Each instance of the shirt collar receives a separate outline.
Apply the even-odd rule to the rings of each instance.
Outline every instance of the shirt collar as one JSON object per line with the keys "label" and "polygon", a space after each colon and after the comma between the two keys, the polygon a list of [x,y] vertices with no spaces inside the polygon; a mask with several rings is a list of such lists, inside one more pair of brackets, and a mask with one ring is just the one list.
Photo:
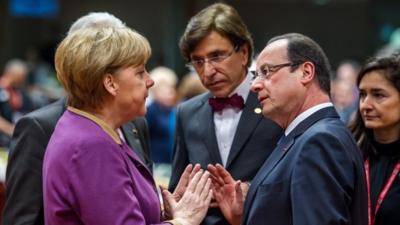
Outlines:
{"label": "shirt collar", "polygon": [[294,130],[294,128],[307,118],[312,114],[317,111],[323,108],[329,107],[334,105],[330,102],[326,102],[328,103],[322,103],[314,106],[308,109],[297,116],[289,125],[286,129],[285,132],[285,136],[288,136],[289,133]]}
{"label": "shirt collar", "polygon": [[74,113],[84,117],[92,121],[102,128],[117,144],[121,145],[122,143],[120,138],[116,131],[115,131],[107,124],[102,120],[94,115],[90,113],[70,106],[68,106],[67,109],[68,110]]}

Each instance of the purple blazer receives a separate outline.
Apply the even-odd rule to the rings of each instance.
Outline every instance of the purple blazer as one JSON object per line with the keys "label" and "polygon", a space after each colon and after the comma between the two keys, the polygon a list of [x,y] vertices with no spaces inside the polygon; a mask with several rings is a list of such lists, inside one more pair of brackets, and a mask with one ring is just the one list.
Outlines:
{"label": "purple blazer", "polygon": [[136,154],[124,143],[120,141],[116,133],[94,116],[68,109],[62,116],[58,122],[46,150],[43,167],[43,188],[45,221],[46,225],[70,225],[74,224],[97,225],[137,225],[160,224],[160,204],[152,175]]}

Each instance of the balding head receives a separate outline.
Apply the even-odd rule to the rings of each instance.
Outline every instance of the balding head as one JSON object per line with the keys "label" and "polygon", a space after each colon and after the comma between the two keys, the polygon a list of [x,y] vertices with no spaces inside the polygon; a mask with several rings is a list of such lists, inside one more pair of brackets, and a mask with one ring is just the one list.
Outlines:
{"label": "balding head", "polygon": [[25,81],[26,77],[28,73],[28,68],[25,62],[19,59],[11,59],[6,63],[3,75],[2,77],[8,81],[11,86],[18,86],[22,85]]}
{"label": "balding head", "polygon": [[113,15],[109,13],[105,12],[92,12],[80,18],[72,24],[68,32],[68,34],[80,29],[98,27],[114,27],[118,28],[125,27],[125,24],[119,19]]}

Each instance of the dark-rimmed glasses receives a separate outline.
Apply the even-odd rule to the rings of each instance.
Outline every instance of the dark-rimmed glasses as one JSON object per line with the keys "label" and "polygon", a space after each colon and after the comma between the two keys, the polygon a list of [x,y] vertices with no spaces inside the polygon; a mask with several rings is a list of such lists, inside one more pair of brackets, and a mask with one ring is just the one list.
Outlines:
{"label": "dark-rimmed glasses", "polygon": [[212,53],[210,57],[196,59],[192,59],[185,65],[189,67],[191,66],[195,69],[198,70],[202,69],[205,64],[208,63],[209,63],[214,66],[218,65],[220,63],[226,59],[239,50],[239,47],[237,46],[230,51],[228,52],[221,52],[223,51]]}
{"label": "dark-rimmed glasses", "polygon": [[267,65],[267,64],[261,67],[262,68],[258,71],[254,70],[250,72],[253,74],[252,80],[260,79],[261,80],[270,79],[270,78],[273,74],[274,73],[281,69],[285,67],[293,67],[298,65],[302,63],[291,63],[287,62],[289,63],[285,63],[274,65]]}

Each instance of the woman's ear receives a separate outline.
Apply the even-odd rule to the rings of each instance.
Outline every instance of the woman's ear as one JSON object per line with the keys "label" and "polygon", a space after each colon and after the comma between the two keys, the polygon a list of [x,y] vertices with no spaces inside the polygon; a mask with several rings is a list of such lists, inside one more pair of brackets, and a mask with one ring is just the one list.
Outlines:
{"label": "woman's ear", "polygon": [[118,92],[119,86],[115,81],[115,79],[110,73],[106,74],[103,80],[103,85],[107,92],[111,94],[112,96],[116,96]]}

